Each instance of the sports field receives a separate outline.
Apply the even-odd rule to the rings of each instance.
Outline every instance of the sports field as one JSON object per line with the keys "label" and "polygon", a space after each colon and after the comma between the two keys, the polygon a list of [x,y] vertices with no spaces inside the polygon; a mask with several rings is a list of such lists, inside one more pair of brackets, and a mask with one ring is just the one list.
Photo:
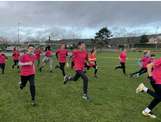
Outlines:
{"label": "sports field", "polygon": [[[118,53],[97,53],[98,74],[98,78],[93,77],[92,69],[87,72],[89,79],[89,94],[91,98],[89,102],[82,100],[81,96],[82,94],[82,80],[64,85],[62,76],[60,70],[55,70],[50,74],[46,67],[42,73],[37,72],[36,78],[37,102],[37,106],[33,107],[31,104],[28,84],[25,89],[21,91],[18,84],[19,78],[18,74],[16,69],[12,70],[11,66],[12,62],[9,58],[6,69],[6,73],[3,75],[0,74],[0,122],[161,122],[161,104],[155,108],[154,112],[157,116],[157,119],[153,119],[142,116],[141,112],[150,101],[152,98],[145,94],[136,94],[135,90],[139,83],[145,81],[147,76],[144,75],[137,79],[133,79],[123,75],[123,74],[120,70],[115,71],[114,68],[118,63]],[[130,73],[138,69],[136,58],[139,58],[143,53],[136,53],[132,52],[128,53],[127,68],[127,73]],[[74,72],[69,68],[67,68],[68,74],[73,74]],[[54,65],[58,64],[54,60]],[[147,86],[150,86],[149,83],[146,83]],[[160,55],[155,55],[158,57]]]}

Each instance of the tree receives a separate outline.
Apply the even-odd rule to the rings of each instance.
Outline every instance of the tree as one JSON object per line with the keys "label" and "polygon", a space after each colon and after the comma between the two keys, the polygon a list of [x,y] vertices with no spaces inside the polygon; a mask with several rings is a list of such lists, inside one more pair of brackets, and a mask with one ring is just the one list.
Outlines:
{"label": "tree", "polygon": [[100,29],[96,34],[95,38],[92,40],[93,44],[93,45],[98,46],[101,48],[105,46],[106,45],[108,45],[108,41],[111,36],[112,38],[111,31],[106,27],[104,27]]}
{"label": "tree", "polygon": [[147,36],[148,35],[142,35],[140,39],[140,43],[147,43],[149,40]]}
{"label": "tree", "polygon": [[92,46],[95,47],[96,45],[96,40],[95,39],[91,39]]}

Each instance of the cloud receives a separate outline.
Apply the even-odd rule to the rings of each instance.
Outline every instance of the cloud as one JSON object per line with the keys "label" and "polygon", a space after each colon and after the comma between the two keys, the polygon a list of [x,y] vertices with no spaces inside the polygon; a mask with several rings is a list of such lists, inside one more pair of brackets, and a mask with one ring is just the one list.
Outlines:
{"label": "cloud", "polygon": [[1,16],[0,23],[1,28],[0,31],[0,36],[8,36],[11,38],[17,38],[17,23],[20,22],[22,29],[21,35],[24,39],[28,37],[46,36],[53,33],[59,37],[56,38],[72,38],[70,37],[88,38],[93,37],[96,31],[102,27],[106,26],[111,29],[113,35],[117,36],[132,35],[136,35],[144,33],[150,33],[161,32],[160,28],[160,24],[159,22],[161,19],[160,13],[161,9],[161,2],[145,2],[147,1],[141,2],[136,1],[134,2],[127,2],[129,1],[121,2],[116,1],[92,2],[83,1],[79,2],[78,1],[66,2],[61,1],[59,2],[54,1],[46,2],[33,2],[35,1],[29,2],[6,2],[0,1],[0,18]]}

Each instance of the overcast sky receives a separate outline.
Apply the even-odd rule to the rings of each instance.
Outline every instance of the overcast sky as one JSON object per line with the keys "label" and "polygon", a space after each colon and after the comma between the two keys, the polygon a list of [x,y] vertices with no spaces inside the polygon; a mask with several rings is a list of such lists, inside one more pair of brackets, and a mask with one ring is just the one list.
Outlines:
{"label": "overcast sky", "polygon": [[98,30],[102,27],[107,26],[112,32],[113,36],[131,36],[136,35],[157,33],[161,33],[161,2],[126,2],[109,1],[103,2],[77,2],[79,1],[73,2],[40,2],[4,2],[0,1],[0,36],[5,36],[9,38],[17,38],[18,22],[20,23],[20,36],[22,40],[30,37],[37,38],[47,37],[48,35],[52,35],[52,37],[59,38],[92,38]]}

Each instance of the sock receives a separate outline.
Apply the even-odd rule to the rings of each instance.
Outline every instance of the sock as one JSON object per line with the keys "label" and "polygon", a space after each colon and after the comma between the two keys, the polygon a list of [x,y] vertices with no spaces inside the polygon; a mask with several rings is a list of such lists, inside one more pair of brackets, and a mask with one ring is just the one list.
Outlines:
{"label": "sock", "polygon": [[145,108],[144,112],[149,113],[152,111],[147,107],[148,108]]}
{"label": "sock", "polygon": [[143,91],[144,89],[144,93],[145,91],[147,94],[148,88],[146,87],[144,87]]}
{"label": "sock", "polygon": [[68,80],[73,80],[73,77],[72,76],[68,76]]}
{"label": "sock", "polygon": [[84,92],[83,96],[87,96],[86,92],[85,94]]}
{"label": "sock", "polygon": [[135,75],[138,77],[141,75],[138,73]]}

